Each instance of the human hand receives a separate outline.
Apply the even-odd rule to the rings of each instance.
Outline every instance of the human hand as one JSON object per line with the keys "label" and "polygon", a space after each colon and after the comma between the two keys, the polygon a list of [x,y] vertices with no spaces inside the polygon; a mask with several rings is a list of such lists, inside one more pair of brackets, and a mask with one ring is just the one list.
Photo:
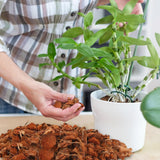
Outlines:
{"label": "human hand", "polygon": [[[139,0],[134,9],[132,13],[135,14],[143,14],[143,10],[141,4],[142,2],[143,4],[144,0]],[[121,8],[121,11],[129,0],[115,0],[120,10]],[[99,0],[97,4],[97,6],[101,5],[105,5],[105,4],[109,3],[109,0]]]}
{"label": "human hand", "polygon": [[44,116],[54,118],[58,120],[64,121],[68,121],[68,120],[73,118],[79,114],[84,108],[78,108],[82,105],[78,103],[75,104],[71,107],[64,110],[57,108],[56,109],[53,105],[56,100],[64,102],[68,100],[68,98],[72,98],[75,96],[71,95],[68,95],[56,92],[51,88],[43,83],[36,81],[18,67],[10,58],[5,52],[1,52],[0,55],[0,77],[1,77],[6,80],[12,84],[17,88],[22,91],[27,98],[31,101]]}
{"label": "human hand", "polygon": [[[139,0],[132,12],[132,14],[143,14],[143,11],[141,3],[145,2],[143,1],[145,0]],[[121,9],[122,10],[128,1],[131,1],[129,0],[115,0],[120,10]]]}
{"label": "human hand", "polygon": [[82,105],[79,103],[74,104],[72,107],[63,110],[59,108],[54,107],[54,102],[57,101],[55,100],[64,102],[68,100],[68,98],[74,98],[74,96],[61,93],[55,91],[51,88],[45,84],[37,81],[32,81],[31,83],[22,89],[22,90],[25,95],[37,108],[42,114],[43,116],[48,117],[54,118],[54,119],[62,121],[67,121],[79,115],[80,113],[84,108],[78,108]]}

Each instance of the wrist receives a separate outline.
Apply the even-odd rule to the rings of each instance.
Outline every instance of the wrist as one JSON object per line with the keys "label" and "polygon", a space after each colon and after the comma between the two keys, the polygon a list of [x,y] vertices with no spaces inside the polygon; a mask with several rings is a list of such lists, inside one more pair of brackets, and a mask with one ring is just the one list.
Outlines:
{"label": "wrist", "polygon": [[35,83],[36,81],[29,76],[25,73],[23,73],[25,74],[21,76],[17,82],[16,86],[17,86],[18,89],[24,93],[27,91],[32,90],[32,89],[35,85]]}

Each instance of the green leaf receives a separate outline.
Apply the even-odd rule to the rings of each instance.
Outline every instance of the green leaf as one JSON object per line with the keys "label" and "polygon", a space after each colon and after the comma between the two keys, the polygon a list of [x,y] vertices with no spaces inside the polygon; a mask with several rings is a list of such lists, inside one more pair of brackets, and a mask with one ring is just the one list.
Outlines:
{"label": "green leaf", "polygon": [[88,29],[85,29],[84,32],[84,38],[86,42],[91,36],[93,36],[94,33],[92,33],[94,32]]}
{"label": "green leaf", "polygon": [[121,79],[119,71],[115,72],[112,73],[113,77],[116,87],[118,87],[121,82]]}
{"label": "green leaf", "polygon": [[58,38],[54,40],[55,42],[59,44],[64,43],[66,43],[69,44],[67,43],[72,44],[77,44],[72,38],[64,37],[60,37],[62,38]]}
{"label": "green leaf", "polygon": [[132,57],[127,59],[124,59],[124,61],[133,62],[131,61],[136,61],[141,65],[145,67],[151,68],[154,69],[157,67],[155,63],[152,61],[152,57],[140,56],[141,57],[137,56]]}
{"label": "green leaf", "polygon": [[71,82],[78,88],[82,87],[81,86],[81,83],[78,81],[82,81],[81,77],[77,77],[76,76],[75,81]]}
{"label": "green leaf", "polygon": [[77,45],[77,43],[71,38],[66,37],[62,37],[60,38],[53,40],[60,45],[57,46],[59,47],[57,48],[68,49],[75,49]]}
{"label": "green leaf", "polygon": [[126,31],[127,29],[127,33],[129,33],[135,31],[138,27],[140,25],[136,24],[127,24]]}
{"label": "green leaf", "polygon": [[72,66],[72,68],[79,67],[81,63],[85,63],[83,62],[87,61],[88,56],[87,58],[82,55],[83,54],[78,53],[76,57],[70,60],[72,61],[66,65],[69,66],[73,65]]}
{"label": "green leaf", "polygon": [[97,64],[94,60],[93,62],[89,62],[81,63],[79,65],[80,68],[87,69],[91,69],[91,68],[96,66]]}
{"label": "green leaf", "polygon": [[48,54],[39,54],[38,57],[48,57]]}
{"label": "green leaf", "polygon": [[86,45],[91,46],[106,32],[106,29],[102,29],[98,31],[94,34],[88,39],[87,40],[85,43]]}
{"label": "green leaf", "polygon": [[51,42],[50,44],[49,42],[48,49],[48,55],[49,59],[53,62],[54,60],[55,54],[56,56],[56,51],[55,46],[53,42]]}
{"label": "green leaf", "polygon": [[106,81],[109,79],[111,78],[107,76],[109,75],[105,75],[105,80],[103,76],[99,74],[95,74],[95,76],[101,80],[103,84],[107,86],[108,88],[108,85]]}
{"label": "green leaf", "polygon": [[147,46],[149,51],[152,58],[152,61],[155,65],[156,66],[158,67],[159,65],[159,56],[156,49],[155,48],[153,44],[152,44],[150,39],[148,38],[147,37],[147,41],[150,42]]}
{"label": "green leaf", "polygon": [[107,28],[105,33],[101,36],[99,40],[99,44],[102,44],[108,41],[111,37],[113,33],[112,29],[112,25],[109,25]]}
{"label": "green leaf", "polygon": [[144,57],[144,59],[136,61],[139,63],[139,64],[145,67],[146,67],[154,69],[158,66],[154,63],[154,62],[152,58],[153,57]]}
{"label": "green leaf", "polygon": [[76,45],[73,43],[66,43],[58,45],[57,49],[58,48],[67,49],[76,49],[77,45]]}
{"label": "green leaf", "polygon": [[122,13],[122,11],[117,8],[116,8],[112,6],[106,5],[101,5],[103,6],[99,6],[96,8],[104,9],[111,13],[113,17],[116,17],[117,15]]}
{"label": "green leaf", "polygon": [[101,49],[99,50],[105,51],[111,54],[112,55],[113,55],[113,51],[114,52],[112,48],[108,47],[102,47],[98,49]]}
{"label": "green leaf", "polygon": [[110,0],[110,3],[113,7],[118,8],[117,4],[115,0]]}
{"label": "green leaf", "polygon": [[149,57],[143,56],[136,56],[126,59],[122,60],[125,61],[131,62],[134,61],[139,61],[147,59]]}
{"label": "green leaf", "polygon": [[128,24],[126,25],[137,25],[141,24],[145,22],[145,20],[143,16],[144,15],[137,15],[133,14],[127,15],[120,14],[117,16],[117,20],[120,22],[127,22]]}
{"label": "green leaf", "polygon": [[80,67],[82,63],[85,63],[84,59],[85,61],[85,59],[86,58],[82,57],[79,59],[74,59],[67,65],[72,65],[72,69],[73,69],[77,67],[82,68]]}
{"label": "green leaf", "polygon": [[93,52],[93,55],[97,57],[104,57],[108,59],[112,60],[113,58],[112,54],[109,52],[107,52],[98,48],[91,48]]}
{"label": "green leaf", "polygon": [[89,72],[82,76],[81,75],[82,79],[83,80],[84,80],[89,77],[90,77],[92,72],[91,73],[91,69]]}
{"label": "green leaf", "polygon": [[129,43],[131,45],[147,45],[151,43],[149,41],[145,41],[140,39],[134,38],[133,37],[121,36],[122,37],[118,37],[120,38],[117,40],[122,41]]}
{"label": "green leaf", "polygon": [[155,33],[156,40],[159,46],[160,46],[160,34],[159,33]]}
{"label": "green leaf", "polygon": [[90,26],[92,24],[93,18],[93,13],[92,12],[88,12],[86,16],[85,14],[84,21],[84,25],[86,28]]}
{"label": "green leaf", "polygon": [[84,18],[85,16],[85,14],[81,12],[78,12],[78,16],[79,15]]}
{"label": "green leaf", "polygon": [[77,48],[78,52],[80,52],[83,56],[88,57],[92,57],[93,56],[93,52],[91,48],[89,46],[82,43],[80,44],[79,44]]}
{"label": "green leaf", "polygon": [[97,21],[96,24],[110,24],[113,20],[113,16],[112,15],[108,15],[108,16],[102,18]]}
{"label": "green leaf", "polygon": [[65,61],[61,61],[63,62],[59,62],[58,65],[61,70],[65,65]]}
{"label": "green leaf", "polygon": [[48,65],[52,65],[48,63],[42,63],[40,64],[39,65],[40,70],[42,67]]}
{"label": "green leaf", "polygon": [[106,58],[101,58],[99,62],[98,62],[100,66],[104,66],[102,67],[108,70],[113,73],[120,72],[118,70],[112,62],[113,61],[111,61]]}
{"label": "green leaf", "polygon": [[139,0],[130,0],[125,6],[123,10],[123,13],[128,14],[130,14],[133,10],[135,6],[138,1]]}
{"label": "green leaf", "polygon": [[145,119],[151,124],[155,126],[160,128],[160,87],[159,87],[155,89],[145,96],[145,97],[142,101],[141,106],[141,110]]}
{"label": "green leaf", "polygon": [[75,38],[83,34],[83,29],[80,27],[76,27],[69,29],[64,33],[63,33],[62,37],[63,36],[64,37]]}
{"label": "green leaf", "polygon": [[59,75],[61,76],[57,76],[51,80],[50,81],[50,82],[59,80],[60,79],[64,77],[63,75]]}

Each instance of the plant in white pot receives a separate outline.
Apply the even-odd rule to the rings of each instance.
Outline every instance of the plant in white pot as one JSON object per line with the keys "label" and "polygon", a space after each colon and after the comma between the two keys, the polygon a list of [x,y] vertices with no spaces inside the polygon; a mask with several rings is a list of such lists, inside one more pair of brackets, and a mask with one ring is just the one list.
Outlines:
{"label": "plant in white pot", "polygon": [[[95,33],[89,29],[92,24],[93,18],[92,11],[85,15],[81,13],[78,14],[84,18],[84,23],[83,27],[77,27],[67,30],[62,36],[62,37],[49,44],[48,49],[48,53],[46,54],[39,55],[39,57],[49,57],[51,63],[40,64],[40,68],[46,65],[53,65],[61,74],[50,81],[55,81],[64,77],[70,79],[77,88],[80,88],[81,84],[85,84],[89,86],[93,85],[101,90],[96,91],[91,94],[91,99],[92,109],[95,120],[95,129],[97,129],[104,134],[109,134],[113,138],[118,139],[127,144],[127,147],[131,147],[134,152],[142,148],[144,143],[146,120],[147,120],[154,125],[160,127],[160,122],[157,116],[160,116],[160,111],[158,114],[159,107],[156,103],[153,110],[152,107],[146,100],[140,105],[145,93],[141,92],[153,78],[159,70],[159,58],[157,52],[149,38],[145,40],[139,34],[137,38],[130,37],[130,32],[137,30],[138,26],[145,22],[143,15],[136,15],[130,14],[138,0],[130,0],[126,5],[123,10],[119,10],[115,1],[114,0],[110,0],[111,5],[100,6],[99,9],[104,9],[110,12],[110,15],[98,20],[96,24],[107,24],[105,28],[100,30]],[[150,72],[143,78],[141,83],[133,89],[130,85],[130,78],[132,74],[132,69],[134,60],[144,67],[150,68]],[[71,61],[68,65],[63,61],[57,64],[55,60],[56,54],[56,45],[57,48],[68,49],[75,49],[79,52]],[[131,54],[131,45],[146,45],[151,56],[135,56],[136,51]],[[68,66],[74,68],[78,67],[82,69],[87,69],[88,73],[84,75],[76,77],[73,77],[67,74],[63,69]],[[106,87],[104,89],[99,84],[88,82],[86,79],[92,75],[99,78]],[[92,47],[97,40],[101,44],[105,44],[109,41],[109,45],[99,48]],[[84,36],[84,43],[76,43],[75,38],[82,35]],[[156,34],[157,43],[160,44],[160,35]],[[108,98],[108,101],[101,100],[106,94]],[[149,97],[154,97],[155,91]],[[156,95],[160,93],[160,90],[156,91]],[[156,101],[152,101],[153,105]],[[142,114],[142,113],[144,113],[144,118]]]}

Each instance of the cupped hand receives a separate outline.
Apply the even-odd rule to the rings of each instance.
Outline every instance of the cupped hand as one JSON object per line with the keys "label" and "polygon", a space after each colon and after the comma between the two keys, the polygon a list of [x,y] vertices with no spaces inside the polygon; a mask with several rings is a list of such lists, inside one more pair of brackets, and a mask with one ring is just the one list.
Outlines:
{"label": "cupped hand", "polygon": [[71,99],[75,96],[73,95],[69,95],[61,93],[55,91],[47,85],[43,83],[36,81],[32,81],[29,85],[25,86],[22,91],[25,95],[36,107],[42,114],[44,116],[53,118],[57,120],[64,121],[64,122],[69,120],[79,115],[80,113],[84,108],[78,108],[82,105],[79,103],[74,104],[72,107],[63,110],[59,108],[54,107],[54,103],[57,99],[57,101],[66,102],[70,97]]}

